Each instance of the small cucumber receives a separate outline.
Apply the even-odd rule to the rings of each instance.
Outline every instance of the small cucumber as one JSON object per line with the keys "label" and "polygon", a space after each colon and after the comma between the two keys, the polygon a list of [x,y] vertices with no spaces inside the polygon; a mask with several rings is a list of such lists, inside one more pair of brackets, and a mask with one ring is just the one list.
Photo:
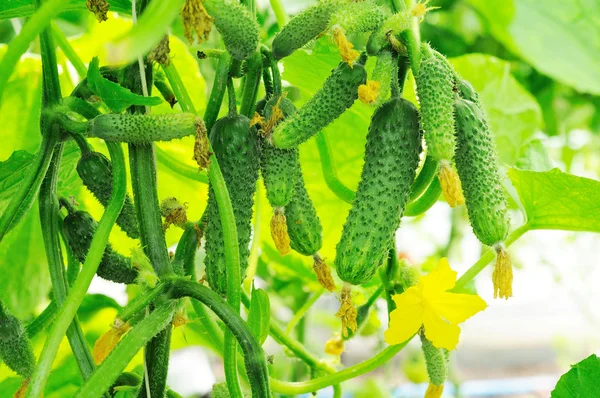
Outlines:
{"label": "small cucumber", "polygon": [[[252,210],[259,166],[259,150],[256,130],[250,127],[250,120],[242,115],[231,114],[218,120],[214,125],[210,134],[210,139],[228,188],[235,217],[239,244],[241,274],[243,279],[248,263]],[[223,233],[216,200],[212,188],[210,188],[207,209],[207,222],[205,234],[206,240],[206,256],[205,260],[206,272],[206,278],[212,289],[223,295],[226,291],[226,272]]]}
{"label": "small cucumber", "polygon": [[197,129],[204,129],[204,123],[200,117],[190,113],[179,113],[175,114],[154,115],[130,114],[104,114],[96,117],[88,122],[88,136],[100,138],[107,141],[113,141],[137,144],[144,144],[156,141],[168,141],[196,134]]}
{"label": "small cucumber", "polygon": [[[103,206],[107,206],[112,194],[112,167],[110,161],[101,153],[92,151],[83,154],[77,165],[77,171],[83,183],[87,188]],[[117,219],[117,223],[130,238],[139,238],[139,228],[131,196],[127,195],[122,209]]]}
{"label": "small cucumber", "polygon": [[448,351],[445,349],[436,347],[425,337],[423,333],[419,333],[420,337],[424,356],[427,373],[430,381],[430,389],[437,387],[437,390],[440,390],[440,397],[441,395],[441,391],[446,380],[448,372],[447,364],[448,356]]}
{"label": "small cucumber", "polygon": [[296,114],[277,126],[272,136],[273,144],[277,147],[283,149],[295,147],[302,143],[330,124],[355,102],[358,97],[358,87],[366,82],[366,72],[361,59],[351,67],[347,62],[341,62],[338,66],[326,80],[321,88]]}
{"label": "small cucumber", "polygon": [[404,99],[392,98],[376,110],[372,117],[367,138],[365,154],[365,162],[354,202],[343,228],[342,236],[337,246],[335,262],[338,275],[342,280],[356,285],[368,282],[385,259],[393,240],[394,233],[398,227],[405,207],[410,195],[411,185],[414,180],[421,150],[421,137],[418,112],[412,103]]}
{"label": "small cucumber", "polygon": [[275,37],[272,44],[272,51],[274,58],[279,59],[288,56],[324,32],[325,32],[329,24],[332,13],[337,9],[337,1],[325,0],[304,10],[292,18]]}
{"label": "small cucumber", "polygon": [[385,8],[378,6],[376,1],[372,0],[363,0],[361,1],[351,1],[346,4],[340,5],[332,15],[330,22],[330,26],[339,26],[344,29],[346,34],[359,34],[376,30],[382,25],[386,18],[388,13]]}
{"label": "small cucumber", "polygon": [[32,375],[36,361],[32,346],[22,323],[18,318],[11,314],[0,300],[0,358],[8,367],[19,375],[26,379]]}
{"label": "small cucumber", "polygon": [[233,58],[242,61],[250,57],[257,50],[260,39],[260,28],[258,24],[247,8],[236,1],[232,0],[204,0],[203,3],[210,16],[214,18],[214,24],[221,35],[226,48]]}
{"label": "small cucumber", "polygon": [[[88,212],[69,209],[69,213],[65,218],[63,224],[63,231],[66,242],[70,247],[76,259],[82,263],[84,263],[91,245],[91,241],[98,225]],[[104,279],[119,283],[131,284],[136,282],[138,271],[132,267],[132,260],[114,251],[108,243],[97,271],[97,275]]]}
{"label": "small cucumber", "polygon": [[508,234],[510,222],[507,203],[498,169],[497,157],[493,138],[483,111],[474,102],[464,99],[460,99],[455,102],[456,132],[457,143],[455,157],[456,166],[461,182],[470,221],[474,232],[478,239],[485,245],[492,246],[504,240]]}

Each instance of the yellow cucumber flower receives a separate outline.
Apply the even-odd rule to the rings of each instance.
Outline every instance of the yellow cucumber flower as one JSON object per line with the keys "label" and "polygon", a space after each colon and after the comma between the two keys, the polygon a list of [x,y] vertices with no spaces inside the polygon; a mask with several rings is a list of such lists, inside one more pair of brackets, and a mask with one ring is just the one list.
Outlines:
{"label": "yellow cucumber flower", "polygon": [[486,302],[477,295],[463,294],[447,292],[455,286],[457,273],[451,269],[446,258],[442,258],[435,269],[425,276],[421,278],[417,285],[409,288],[402,293],[392,296],[397,308],[391,312],[389,328],[385,333],[385,339],[388,344],[393,345],[404,342],[416,333],[423,326],[427,338],[437,347],[453,350],[458,343],[460,331],[459,324],[487,307]]}

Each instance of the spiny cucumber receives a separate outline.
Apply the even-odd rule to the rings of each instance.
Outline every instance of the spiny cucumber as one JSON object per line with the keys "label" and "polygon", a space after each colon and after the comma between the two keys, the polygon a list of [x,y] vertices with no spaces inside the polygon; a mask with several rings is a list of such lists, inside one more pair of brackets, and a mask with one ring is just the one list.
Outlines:
{"label": "spiny cucumber", "polygon": [[[252,210],[259,166],[259,154],[256,129],[250,127],[250,120],[242,115],[231,114],[218,120],[214,125],[210,134],[210,139],[228,189],[234,213],[238,236],[241,273],[243,279],[248,263]],[[212,187],[210,187],[207,209],[207,224],[205,233],[206,241],[206,276],[211,288],[221,294],[226,294],[226,273],[223,232],[216,199]]]}
{"label": "spiny cucumber", "polygon": [[[94,220],[90,214],[84,211],[76,210],[71,207],[67,206],[69,213],[65,218],[63,224],[63,231],[66,242],[70,247],[76,259],[82,263],[84,263],[91,245],[91,241],[98,226],[97,222]],[[119,283],[124,283],[128,284],[135,283],[139,272],[133,267],[131,259],[120,254],[114,251],[108,243],[97,271],[97,275],[107,280]]]}
{"label": "spiny cucumber", "polygon": [[[83,183],[103,206],[107,206],[112,194],[112,167],[110,162],[102,153],[91,151],[82,155],[77,165],[77,171]],[[129,236],[134,239],[139,237],[139,228],[132,200],[130,196],[126,195],[125,202],[116,222],[123,230]]]}
{"label": "spiny cucumber", "polygon": [[296,50],[302,47],[322,33],[327,29],[332,14],[338,7],[337,1],[325,0],[304,10],[292,18],[275,37],[272,44],[272,51],[273,55],[276,59],[280,59],[291,54]]}
{"label": "spiny cucumber", "polygon": [[255,52],[258,47],[260,36],[260,29],[256,20],[250,13],[247,8],[236,1],[232,0],[203,0],[203,4],[210,15],[214,19],[214,23],[222,37],[226,48],[232,57],[240,61],[247,59]]}
{"label": "spiny cucumber", "polygon": [[365,161],[355,200],[344,225],[341,238],[337,246],[335,262],[338,275],[341,279],[355,285],[368,282],[373,276],[386,257],[410,194],[410,188],[415,176],[421,150],[421,137],[418,112],[412,103],[404,99],[392,98],[375,111],[372,117],[367,138]]}
{"label": "spiny cucumber", "polygon": [[327,126],[336,119],[347,109],[351,106],[358,97],[358,87],[366,82],[366,72],[363,65],[364,57],[352,66],[345,62],[341,62],[338,66],[326,80],[321,88],[296,114],[277,126],[272,137],[273,143],[276,147],[284,149],[297,146],[308,139]]}
{"label": "spiny cucumber", "polygon": [[154,115],[136,114],[104,114],[96,117],[88,122],[88,136],[100,138],[107,141],[113,141],[137,144],[144,144],[156,141],[167,141],[181,138],[191,135],[195,135],[198,129],[204,129],[204,123],[200,117],[190,113],[179,113],[175,114]]}
{"label": "spiny cucumber", "polygon": [[19,375],[26,379],[32,375],[36,361],[32,346],[22,323],[18,318],[11,314],[0,300],[0,358],[8,367]]}
{"label": "spiny cucumber", "polygon": [[447,377],[448,371],[447,360],[448,362],[448,351],[445,349],[436,347],[425,337],[424,333],[419,333],[420,337],[424,356],[427,373],[429,377],[430,383],[428,391],[433,390],[439,392],[439,395],[431,395],[434,396],[441,396],[442,390]]}
{"label": "spiny cucumber", "polygon": [[403,11],[392,15],[385,20],[378,29],[371,34],[367,43],[366,49],[368,54],[372,56],[376,55],[383,49],[390,46],[390,43],[397,39],[397,36],[401,34],[404,30],[410,29],[412,21],[412,16],[409,11]]}
{"label": "spiny cucumber", "polygon": [[379,6],[375,0],[360,0],[358,1],[351,1],[344,4],[340,4],[332,15],[330,22],[330,26],[339,26],[344,29],[346,34],[358,34],[373,31],[379,28],[383,23],[386,18],[388,13],[385,8]]}

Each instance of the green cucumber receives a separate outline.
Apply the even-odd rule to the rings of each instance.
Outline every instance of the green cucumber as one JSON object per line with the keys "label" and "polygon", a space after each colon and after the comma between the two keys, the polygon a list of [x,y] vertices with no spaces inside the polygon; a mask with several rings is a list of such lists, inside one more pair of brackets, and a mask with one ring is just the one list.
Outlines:
{"label": "green cucumber", "polygon": [[412,18],[410,11],[404,11],[392,15],[385,20],[378,29],[373,32],[369,38],[366,47],[367,53],[371,56],[377,55],[381,50],[390,46],[390,41],[398,40],[398,36],[403,32],[411,28]]}
{"label": "green cucumber", "polygon": [[274,58],[279,59],[288,56],[298,49],[305,45],[327,30],[332,13],[338,8],[337,1],[325,0],[302,11],[293,17],[275,37],[272,44],[272,51]]}
{"label": "green cucumber", "polygon": [[226,48],[233,58],[242,61],[250,57],[257,50],[260,39],[260,28],[256,20],[246,7],[233,0],[203,0],[203,4],[210,16],[214,18],[214,24],[221,35]]}
{"label": "green cucumber", "polygon": [[[90,151],[82,155],[77,165],[77,171],[83,183],[87,188],[103,206],[107,206],[112,194],[112,167],[109,159],[99,152]],[[130,238],[139,238],[139,228],[131,196],[127,195],[122,209],[117,219],[117,223]]]}
{"label": "green cucumber", "polygon": [[321,88],[296,114],[277,126],[272,137],[273,143],[276,147],[284,149],[295,147],[308,139],[327,126],[336,119],[358,99],[358,87],[366,82],[366,72],[363,65],[365,56],[352,66],[345,62],[341,62],[338,66],[326,80]]}
{"label": "green cucumber", "polygon": [[382,25],[389,13],[385,8],[378,6],[376,1],[372,0],[364,0],[360,1],[352,1],[338,7],[332,15],[330,21],[330,26],[341,26],[346,34],[359,34],[376,30]]}
{"label": "green cucumber", "polygon": [[[259,166],[259,153],[256,129],[250,127],[250,120],[242,115],[231,114],[218,120],[212,128],[210,135],[213,150],[217,158],[229,191],[237,227],[242,281],[248,264],[252,211]],[[226,291],[226,273],[223,232],[219,215],[217,204],[213,190],[209,187],[209,195],[207,209],[207,222],[205,234],[206,240],[206,256],[205,260],[206,272],[206,277],[212,289],[223,295]]]}
{"label": "green cucumber", "polygon": [[478,239],[485,245],[492,246],[504,240],[508,234],[510,222],[507,203],[500,177],[494,141],[485,116],[483,112],[474,102],[462,99],[455,101],[456,133],[457,143],[455,157],[456,166],[461,182],[470,221],[474,232]]}
{"label": "green cucumber", "polygon": [[355,200],[344,225],[341,238],[337,246],[335,262],[338,275],[341,279],[355,285],[368,282],[385,259],[393,240],[394,233],[398,227],[405,207],[408,201],[412,184],[414,180],[421,150],[421,137],[418,112],[412,103],[404,99],[392,98],[375,111],[372,117],[367,138],[365,161]]}
{"label": "green cucumber", "polygon": [[471,101],[480,106],[479,97],[478,93],[476,91],[473,87],[468,81],[462,79],[456,83],[457,85],[458,92],[461,98]]}
{"label": "green cucumber", "polygon": [[[91,241],[98,226],[97,222],[93,218],[90,214],[84,211],[78,211],[67,205],[69,213],[65,218],[63,222],[63,231],[66,242],[72,250],[74,256],[79,262],[84,263],[91,244]],[[114,251],[108,243],[97,271],[97,275],[104,279],[119,283],[131,284],[136,282],[138,271],[132,265],[131,259],[120,254]]]}
{"label": "green cucumber", "polygon": [[374,105],[380,106],[389,97],[391,90],[391,81],[393,74],[395,58],[392,55],[391,51],[383,50],[377,55],[376,63],[371,76],[371,80],[376,81],[380,83],[379,91]]}
{"label": "green cucumber", "polygon": [[19,375],[26,379],[32,375],[36,361],[32,346],[22,323],[18,318],[11,314],[0,300],[0,358],[8,367]]}
{"label": "green cucumber", "polygon": [[429,155],[438,161],[449,161],[453,159],[456,142],[454,135],[454,101],[455,97],[453,73],[443,61],[437,57],[433,56],[426,57],[428,46],[424,45],[422,60],[416,80],[418,97],[420,105],[421,121]]}
{"label": "green cucumber", "polygon": [[[282,207],[288,204],[293,194],[296,183],[299,166],[298,152],[297,148],[287,149],[280,149],[273,146],[266,137],[260,137],[261,149],[261,157],[260,168],[269,202],[274,207]],[[272,110],[275,105],[279,107],[285,117],[291,116],[297,111],[292,102],[286,98],[277,98],[273,97],[267,103],[265,107],[265,120],[269,121],[272,115]]]}
{"label": "green cucumber", "polygon": [[425,337],[424,333],[419,333],[422,346],[422,350],[424,355],[427,373],[430,379],[430,383],[436,386],[443,386],[446,380],[448,372],[447,363],[448,353],[446,349],[436,347]]}

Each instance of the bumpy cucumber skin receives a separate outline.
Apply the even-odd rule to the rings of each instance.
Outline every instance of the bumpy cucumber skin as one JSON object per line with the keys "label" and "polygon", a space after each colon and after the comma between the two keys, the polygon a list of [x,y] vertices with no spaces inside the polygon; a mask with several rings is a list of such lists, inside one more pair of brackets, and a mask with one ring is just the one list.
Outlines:
{"label": "bumpy cucumber skin", "polygon": [[458,92],[461,98],[471,101],[480,106],[479,99],[479,95],[473,87],[468,81],[464,80],[460,80],[460,81],[456,83],[457,85]]}
{"label": "bumpy cucumber skin", "polygon": [[391,90],[391,82],[394,66],[394,59],[390,51],[382,50],[377,56],[376,66],[374,67],[371,80],[377,81],[380,83],[380,87],[376,102],[379,105],[387,99]]}
{"label": "bumpy cucumber skin", "polygon": [[196,127],[197,119],[196,115],[189,113],[179,113],[177,114],[151,115],[133,114],[104,114],[96,117],[88,122],[88,135],[109,141],[123,142],[137,144],[144,144],[155,141],[167,141],[182,138],[196,133]]}
{"label": "bumpy cucumber skin", "polygon": [[8,312],[0,301],[0,359],[12,370],[24,378],[29,378],[33,372],[36,362],[31,343],[27,336],[24,326],[19,319]]}
{"label": "bumpy cucumber skin", "polygon": [[[283,149],[275,148],[265,137],[260,137],[261,152],[260,155],[260,168],[264,183],[269,203],[274,207],[282,207],[289,203],[293,195],[300,166],[299,161],[297,148],[287,149]],[[283,113],[284,117],[292,116],[297,110],[290,100],[283,98],[279,101],[279,106]],[[273,98],[267,102],[264,112],[266,121],[269,120],[273,106],[277,103],[278,98]]]}
{"label": "bumpy cucumber skin", "polygon": [[311,256],[318,252],[322,246],[322,226],[315,209],[306,189],[303,177],[301,171],[299,170],[294,192],[292,199],[285,207],[285,211],[287,227],[290,240],[290,247],[295,251],[306,256]]}
{"label": "bumpy cucumber skin", "polygon": [[285,26],[275,37],[272,44],[272,53],[275,58],[278,59],[288,56],[298,49],[302,47],[322,33],[326,30],[329,24],[332,13],[336,10],[337,6],[334,1],[324,1],[306,9],[295,16]]}
{"label": "bumpy cucumber skin", "polygon": [[507,204],[499,173],[494,142],[483,111],[472,101],[462,99],[455,102],[456,132],[457,144],[455,156],[456,167],[461,181],[469,217],[474,233],[483,244],[491,246],[505,239],[509,231],[510,223]]}
{"label": "bumpy cucumber skin", "polygon": [[421,150],[421,137],[418,113],[413,104],[404,99],[392,98],[377,109],[373,115],[369,129],[365,153],[365,162],[356,194],[356,198],[344,225],[341,238],[337,246],[335,262],[338,275],[341,279],[354,285],[368,282],[385,259],[409,197],[411,185],[414,180]]}
{"label": "bumpy cucumber skin", "polygon": [[[110,162],[103,154],[96,152],[89,152],[82,155],[77,165],[77,171],[83,183],[103,206],[107,206],[112,194],[112,167]],[[116,222],[128,236],[135,239],[139,237],[139,228],[132,200],[130,196],[126,195],[125,202]]]}
{"label": "bumpy cucumber skin", "polygon": [[435,347],[426,337],[421,334],[422,351],[424,355],[427,372],[431,383],[438,386],[443,385],[447,377],[447,351],[444,349]]}
{"label": "bumpy cucumber skin", "polygon": [[421,121],[429,155],[436,160],[452,160],[456,143],[454,135],[454,111],[453,106],[455,97],[453,75],[445,63],[436,56],[422,60],[416,80],[418,97],[420,106]]}
{"label": "bumpy cucumber skin", "polygon": [[[250,127],[250,120],[242,115],[231,115],[222,118],[216,122],[211,131],[210,138],[215,155],[218,160],[224,179],[227,184],[236,222],[239,246],[241,274],[243,279],[248,263],[252,210],[259,166],[259,150],[256,130]],[[205,232],[206,242],[206,253],[205,264],[207,280],[212,289],[221,294],[226,294],[226,273],[223,232],[219,215],[217,203],[212,188],[210,188],[207,209],[208,218]]]}
{"label": "bumpy cucumber skin", "polygon": [[[82,211],[74,211],[65,217],[63,224],[63,232],[66,240],[77,260],[84,263],[91,244],[91,241],[98,225],[89,213]],[[108,243],[97,271],[97,275],[104,279],[119,283],[123,283],[128,284],[135,283],[138,273],[136,269],[132,267],[130,259],[114,251]]]}
{"label": "bumpy cucumber skin", "polygon": [[203,3],[210,16],[214,18],[214,24],[221,35],[226,48],[233,58],[242,61],[248,58],[255,52],[258,47],[260,36],[260,29],[256,20],[250,13],[247,8],[236,1],[230,0],[204,0]]}
{"label": "bumpy cucumber skin", "polygon": [[386,9],[377,5],[376,1],[372,0],[364,0],[362,1],[350,2],[339,7],[332,15],[330,23],[331,27],[338,25],[343,28],[346,34],[358,34],[373,31],[379,28],[383,23],[387,16]]}
{"label": "bumpy cucumber skin", "polygon": [[272,140],[276,147],[284,149],[295,147],[302,143],[327,126],[336,119],[347,109],[351,106],[358,97],[358,86],[366,82],[366,72],[363,65],[356,63],[351,67],[346,62],[342,62],[338,66],[326,80],[320,90],[293,116],[278,125],[273,134]]}

